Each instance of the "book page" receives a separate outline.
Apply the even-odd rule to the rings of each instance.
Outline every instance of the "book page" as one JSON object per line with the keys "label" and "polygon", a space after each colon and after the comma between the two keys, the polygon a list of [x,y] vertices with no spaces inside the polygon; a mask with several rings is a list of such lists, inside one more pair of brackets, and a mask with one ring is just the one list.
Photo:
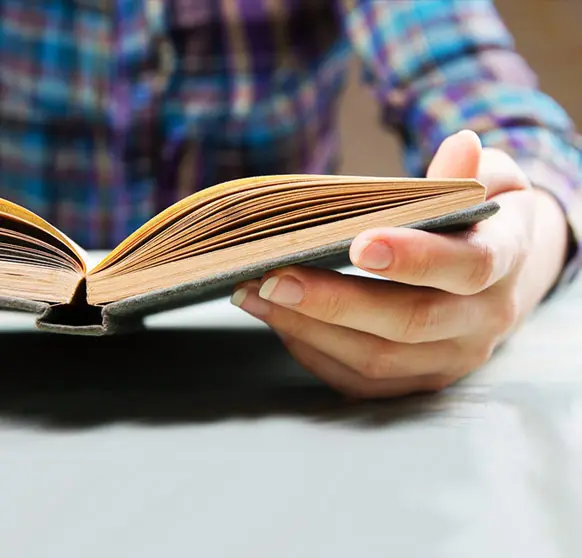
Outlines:
{"label": "book page", "polygon": [[309,178],[330,179],[319,175],[272,175],[268,176],[244,178],[230,181],[210,187],[195,193],[177,202],[155,216],[134,232],[105,257],[98,265],[91,269],[92,274],[98,272],[116,262],[131,251],[145,239],[155,234],[157,230],[165,228],[168,222],[175,220],[192,210],[193,207],[202,205],[214,199],[242,191],[249,191],[255,188],[270,185],[278,185],[300,181]]}
{"label": "book page", "polygon": [[[143,259],[148,258],[147,251],[141,251],[145,243],[160,245],[162,240],[166,242],[169,237],[181,244],[183,237],[182,221],[190,215],[208,213],[208,207],[229,204],[234,207],[245,199],[251,203],[263,195],[286,190],[289,198],[300,195],[300,190],[307,187],[312,188],[330,187],[337,193],[350,186],[369,187],[371,192],[374,188],[381,188],[386,196],[392,187],[396,195],[402,200],[421,191],[426,193],[446,187],[453,188],[481,187],[477,181],[461,179],[434,180],[411,178],[397,178],[357,176],[304,174],[288,174],[286,175],[272,175],[239,179],[227,182],[199,191],[176,203],[151,219],[126,239],[111,252],[96,266],[90,270],[90,274],[96,274],[118,264],[129,257]],[[200,222],[213,222],[213,216],[209,214],[200,218]],[[197,223],[189,223],[190,231]],[[273,208],[277,207],[273,200]],[[141,252],[137,254],[138,247]]]}
{"label": "book page", "polygon": [[43,231],[67,247],[76,257],[84,273],[88,267],[86,266],[87,256],[86,252],[73,241],[55,227],[34,213],[22,207],[7,200],[0,198],[0,216],[10,219],[27,223]]}

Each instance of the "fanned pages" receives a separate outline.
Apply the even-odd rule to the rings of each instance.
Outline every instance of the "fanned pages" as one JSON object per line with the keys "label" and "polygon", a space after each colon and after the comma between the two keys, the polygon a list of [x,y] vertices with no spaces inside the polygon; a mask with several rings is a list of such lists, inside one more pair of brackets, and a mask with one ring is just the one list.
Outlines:
{"label": "fanned pages", "polygon": [[[260,268],[266,262],[290,262],[296,254],[316,253],[329,246],[347,243],[364,229],[381,226],[406,226],[429,220],[452,218],[461,212],[482,206],[485,202],[485,188],[475,180],[441,180],[322,175],[276,175],[236,180],[212,187],[183,199],[153,218],[127,238],[93,269],[88,270],[84,251],[61,232],[37,215],[8,201],[0,200],[0,299],[16,299],[50,304],[101,306],[170,289],[231,274],[243,269]],[[484,219],[490,212],[479,213]]]}

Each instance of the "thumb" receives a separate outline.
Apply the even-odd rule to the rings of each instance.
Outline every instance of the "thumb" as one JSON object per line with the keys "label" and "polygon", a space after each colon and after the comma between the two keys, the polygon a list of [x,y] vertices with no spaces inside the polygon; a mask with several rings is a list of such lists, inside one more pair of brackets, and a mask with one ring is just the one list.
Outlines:
{"label": "thumb", "polygon": [[480,140],[475,132],[468,130],[464,130],[445,139],[440,146],[435,155],[427,171],[427,178],[437,179],[454,178],[465,179],[477,178],[479,171],[482,149]]}

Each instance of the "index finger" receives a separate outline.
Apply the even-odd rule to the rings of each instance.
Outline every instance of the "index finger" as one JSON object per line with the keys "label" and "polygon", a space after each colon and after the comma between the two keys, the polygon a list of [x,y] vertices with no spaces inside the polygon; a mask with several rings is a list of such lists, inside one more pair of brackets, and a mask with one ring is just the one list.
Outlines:
{"label": "index finger", "polygon": [[366,271],[391,280],[415,286],[430,287],[456,294],[465,295],[477,294],[499,281],[523,260],[528,248],[529,204],[533,202],[531,191],[518,191],[499,195],[496,199],[500,202],[501,209],[497,214],[464,233],[440,234],[404,228],[375,229],[364,232],[353,241],[350,251],[352,264]]}

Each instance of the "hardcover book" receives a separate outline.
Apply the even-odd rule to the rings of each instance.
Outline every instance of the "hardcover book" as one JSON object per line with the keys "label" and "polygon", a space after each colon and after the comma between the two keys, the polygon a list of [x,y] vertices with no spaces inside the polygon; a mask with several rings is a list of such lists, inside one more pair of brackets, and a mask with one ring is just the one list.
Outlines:
{"label": "hardcover book", "polygon": [[72,240],[41,217],[7,200],[0,200],[0,308],[38,313],[36,324],[39,329],[62,333],[100,335],[133,331],[142,327],[143,318],[148,315],[228,295],[237,282],[258,278],[273,268],[296,264],[335,268],[349,264],[348,251],[354,236],[367,229],[378,227],[410,227],[443,233],[465,229],[494,214],[499,208],[495,202],[486,201],[486,188],[475,180],[452,179],[444,180],[326,175],[275,175],[236,180],[211,187],[185,198],[158,214],[123,241],[95,266],[89,268],[86,252]]}

